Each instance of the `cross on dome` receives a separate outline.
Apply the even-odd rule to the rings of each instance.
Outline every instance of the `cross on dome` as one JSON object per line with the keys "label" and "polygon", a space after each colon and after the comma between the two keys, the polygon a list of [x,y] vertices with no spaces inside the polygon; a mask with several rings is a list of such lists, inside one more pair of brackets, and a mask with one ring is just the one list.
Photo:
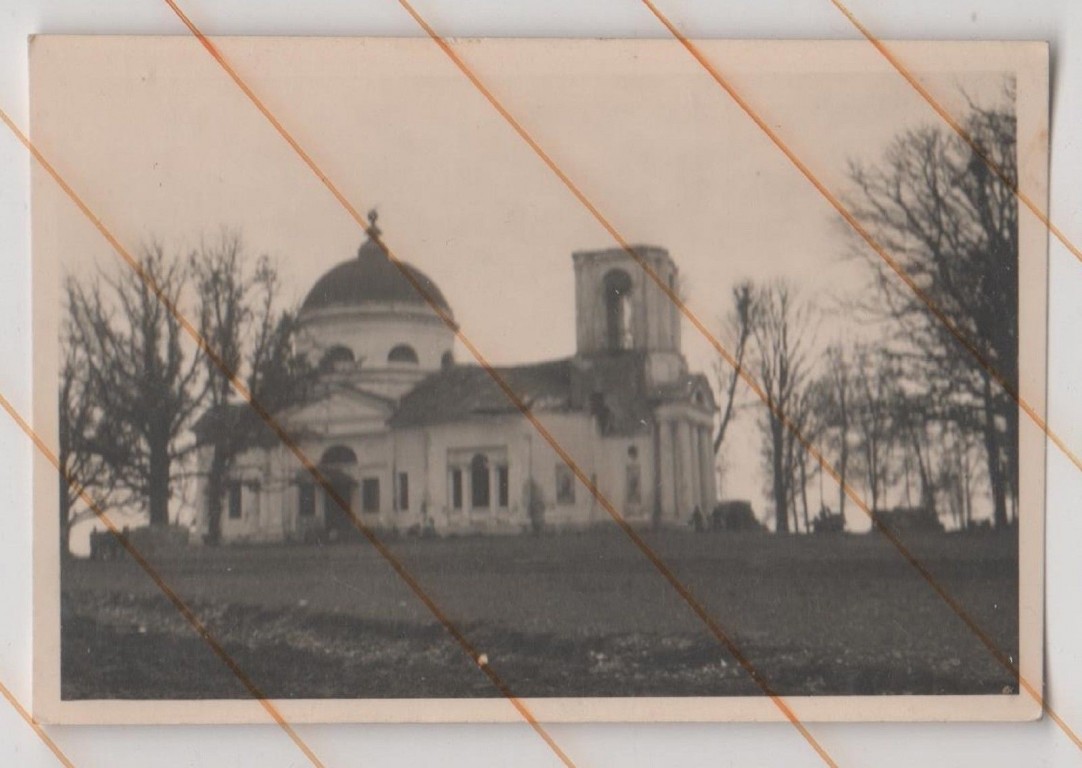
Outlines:
{"label": "cross on dome", "polygon": [[376,223],[378,218],[378,212],[376,208],[369,209],[367,216],[370,225],[365,229],[366,233],[370,239],[376,239],[381,235],[381,231]]}

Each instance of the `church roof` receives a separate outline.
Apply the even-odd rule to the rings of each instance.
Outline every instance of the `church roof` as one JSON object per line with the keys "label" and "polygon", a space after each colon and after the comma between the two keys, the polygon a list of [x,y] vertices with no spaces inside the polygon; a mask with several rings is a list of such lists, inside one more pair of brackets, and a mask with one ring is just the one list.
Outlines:
{"label": "church roof", "polygon": [[[575,412],[596,414],[604,434],[614,436],[639,434],[652,428],[654,408],[666,402],[690,402],[709,409],[715,408],[708,381],[702,374],[685,374],[667,387],[651,389],[646,385],[641,353],[630,352],[588,359],[570,358],[524,365],[498,367],[494,369],[531,412]],[[519,414],[519,409],[485,369],[475,365],[455,365],[427,377],[401,399],[388,424],[394,429],[472,421],[498,415]],[[192,426],[199,446],[227,439],[236,449],[277,446],[282,438],[246,403],[229,403],[210,408]],[[385,399],[365,391],[366,396]],[[695,393],[703,393],[701,403]]]}
{"label": "church roof", "polygon": [[[417,426],[460,421],[483,415],[514,413],[520,411],[483,367],[471,365],[455,365],[429,376],[403,397],[391,422],[392,427]],[[559,360],[534,364],[494,368],[527,407],[537,410],[571,410],[571,360]]]}
{"label": "church roof", "polygon": [[225,403],[209,407],[192,426],[197,445],[210,445],[226,439],[238,448],[261,446],[269,447],[278,443],[280,438],[271,426],[247,403]]}
{"label": "church roof", "polygon": [[427,307],[428,301],[418,288],[434,303],[444,311],[451,314],[450,306],[437,285],[420,270],[405,262],[394,263],[388,257],[378,238],[381,231],[375,226],[375,212],[369,214],[368,238],[360,247],[356,257],[335,266],[317,281],[304,300],[302,310],[357,306],[372,303],[410,303]]}
{"label": "church roof", "polygon": [[[622,354],[585,359],[571,358],[526,365],[499,367],[494,369],[531,412],[588,412],[599,416],[604,434],[629,436],[651,428],[654,408],[660,403],[687,398],[699,376],[686,375],[674,386],[652,392],[646,385],[641,353],[629,352]],[[427,377],[402,398],[397,411],[390,421],[391,427],[413,427],[472,420],[494,415],[519,413],[519,409],[485,369],[471,365],[457,365]]]}

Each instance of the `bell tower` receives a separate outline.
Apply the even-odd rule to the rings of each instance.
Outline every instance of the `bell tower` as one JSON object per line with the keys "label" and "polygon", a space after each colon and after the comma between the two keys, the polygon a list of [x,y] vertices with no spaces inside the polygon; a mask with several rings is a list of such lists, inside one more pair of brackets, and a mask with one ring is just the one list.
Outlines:
{"label": "bell tower", "polygon": [[[643,354],[646,361],[647,380],[654,385],[670,384],[687,370],[681,350],[679,310],[650,274],[621,247],[602,250],[573,252],[576,280],[576,319],[577,355],[581,358],[636,353]],[[679,272],[666,249],[653,246],[632,246],[634,250],[664,284],[674,291]]]}

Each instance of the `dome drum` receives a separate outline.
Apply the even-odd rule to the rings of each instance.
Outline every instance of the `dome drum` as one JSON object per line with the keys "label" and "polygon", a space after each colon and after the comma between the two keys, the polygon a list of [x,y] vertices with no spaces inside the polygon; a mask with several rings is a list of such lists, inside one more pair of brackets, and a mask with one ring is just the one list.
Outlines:
{"label": "dome drum", "polygon": [[379,241],[374,212],[370,216],[369,238],[360,247],[356,258],[338,264],[320,278],[305,298],[300,311],[296,350],[321,371],[337,378],[345,377],[384,390],[387,383],[394,391],[404,388],[390,383],[399,379],[405,387],[427,374],[441,369],[453,349],[454,329],[445,321],[454,315],[438,286],[420,270],[403,262],[391,262]]}

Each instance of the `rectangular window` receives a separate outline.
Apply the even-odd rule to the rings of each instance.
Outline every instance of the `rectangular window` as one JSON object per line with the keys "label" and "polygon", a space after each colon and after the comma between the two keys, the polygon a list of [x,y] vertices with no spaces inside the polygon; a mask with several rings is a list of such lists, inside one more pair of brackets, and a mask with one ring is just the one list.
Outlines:
{"label": "rectangular window", "polygon": [[301,517],[313,517],[315,513],[315,486],[311,483],[301,483],[298,488],[298,512]]}
{"label": "rectangular window", "polygon": [[409,508],[409,492],[408,473],[404,472],[398,472],[397,495],[397,509],[400,511],[407,511]]}
{"label": "rectangular window", "polygon": [[497,471],[498,507],[505,509],[509,506],[509,473],[507,465],[498,465]]}
{"label": "rectangular window", "polygon": [[490,500],[491,496],[489,462],[486,456],[482,454],[476,454],[471,462],[470,478],[471,490],[471,507],[475,509],[486,509],[490,507]]}
{"label": "rectangular window", "polygon": [[227,485],[228,501],[228,515],[229,519],[240,519],[242,516],[242,485],[237,482],[232,482]]}
{"label": "rectangular window", "polygon": [[362,511],[366,513],[375,513],[380,511],[380,497],[379,478],[369,478],[362,479]]}
{"label": "rectangular window", "polygon": [[556,500],[558,504],[575,504],[575,478],[570,468],[565,463],[560,463],[555,466],[556,478]]}
{"label": "rectangular window", "polygon": [[461,468],[451,468],[451,507],[456,510],[461,510],[463,505],[463,476]]}
{"label": "rectangular window", "polygon": [[642,502],[641,481],[641,470],[639,464],[628,464],[626,476],[626,501],[630,504],[638,504]]}

